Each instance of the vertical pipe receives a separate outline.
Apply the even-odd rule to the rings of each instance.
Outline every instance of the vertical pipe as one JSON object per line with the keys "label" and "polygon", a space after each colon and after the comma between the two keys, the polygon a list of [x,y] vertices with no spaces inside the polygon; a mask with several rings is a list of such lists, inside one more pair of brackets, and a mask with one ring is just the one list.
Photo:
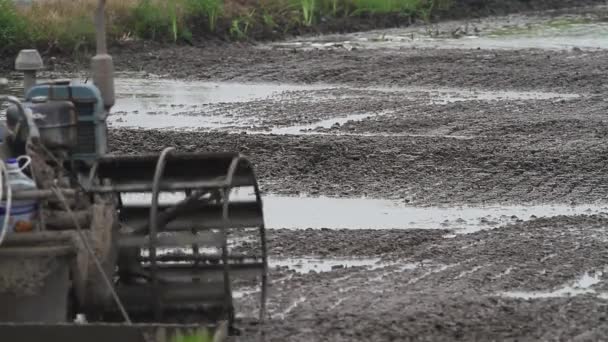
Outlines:
{"label": "vertical pipe", "polygon": [[99,0],[98,6],[95,17],[97,54],[92,59],[92,71],[94,83],[99,90],[103,100],[104,107],[108,112],[115,103],[114,74],[114,66],[112,58],[107,51],[105,13],[105,0]]}
{"label": "vertical pipe", "polygon": [[107,54],[106,26],[105,23],[105,6],[106,0],[99,0],[97,10],[95,17],[96,31],[96,51],[98,55]]}
{"label": "vertical pipe", "polygon": [[31,70],[33,71],[24,71],[24,99],[26,96],[30,89],[36,85],[36,71]]}
{"label": "vertical pipe", "polygon": [[162,151],[158,159],[153,180],[152,189],[152,200],[150,210],[150,215],[149,220],[150,224],[149,231],[149,253],[151,273],[154,295],[155,295],[154,310],[155,317],[159,322],[162,318],[162,304],[163,306],[158,287],[159,283],[157,271],[158,271],[157,258],[157,252],[158,238],[157,234],[159,229],[158,224],[158,203],[160,190],[160,183],[162,179],[166,163],[167,156],[175,149],[169,146]]}

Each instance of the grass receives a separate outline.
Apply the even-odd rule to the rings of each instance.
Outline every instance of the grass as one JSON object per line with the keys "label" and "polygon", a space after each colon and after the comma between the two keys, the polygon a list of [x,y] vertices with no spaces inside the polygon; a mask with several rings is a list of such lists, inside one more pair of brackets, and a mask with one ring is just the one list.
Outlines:
{"label": "grass", "polygon": [[28,23],[26,19],[20,16],[13,4],[10,0],[0,0],[0,55],[6,51],[10,51],[21,45],[23,41],[27,41],[28,39],[26,32]]}
{"label": "grass", "polygon": [[212,32],[216,30],[217,26],[218,20],[223,11],[223,0],[185,0],[186,8],[187,12],[191,17],[202,18],[206,19],[208,25],[208,29]]}
{"label": "grass", "polygon": [[304,20],[304,25],[309,26],[311,26],[313,22],[315,17],[316,7],[316,0],[299,0],[301,4],[303,18]]}
{"label": "grass", "polygon": [[[419,17],[427,20],[435,10],[449,8],[453,0],[107,0],[107,10],[109,41],[115,44],[127,39],[140,39],[164,42],[192,42],[193,38],[209,35],[237,40],[263,36],[269,32],[281,33],[297,31],[301,28],[311,28],[322,22],[329,23],[335,20],[360,16],[379,16],[391,14]],[[86,51],[94,47],[94,30],[92,16],[97,0],[47,0],[33,3],[33,5],[17,8],[11,0],[0,0],[0,52],[15,53],[17,49],[33,46],[45,52],[53,51],[72,52]]]}
{"label": "grass", "polygon": [[375,14],[404,13],[413,13],[420,7],[423,0],[353,0],[356,9],[355,13],[360,13],[365,12]]}
{"label": "grass", "polygon": [[206,330],[203,330],[196,333],[186,335],[179,333],[172,339],[171,338],[171,342],[213,342],[214,340],[212,335]]}

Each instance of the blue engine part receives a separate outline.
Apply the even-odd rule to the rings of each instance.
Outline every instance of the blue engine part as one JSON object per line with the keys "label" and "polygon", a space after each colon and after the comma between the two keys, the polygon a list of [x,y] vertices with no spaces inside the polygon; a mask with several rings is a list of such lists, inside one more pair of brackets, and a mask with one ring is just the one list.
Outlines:
{"label": "blue engine part", "polygon": [[77,116],[77,145],[70,154],[71,159],[75,160],[90,161],[96,160],[107,153],[107,118],[108,114],[103,107],[103,101],[99,89],[93,85],[68,81],[57,81],[49,83],[39,84],[31,88],[24,99],[30,103],[35,97],[45,97],[49,100],[54,101],[69,101],[73,103]]}

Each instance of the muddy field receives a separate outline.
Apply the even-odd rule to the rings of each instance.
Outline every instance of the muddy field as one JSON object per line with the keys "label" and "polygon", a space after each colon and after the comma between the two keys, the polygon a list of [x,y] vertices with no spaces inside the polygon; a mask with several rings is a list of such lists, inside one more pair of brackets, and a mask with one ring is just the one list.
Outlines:
{"label": "muddy field", "polygon": [[[266,200],[271,280],[267,322],[262,328],[267,341],[346,341],[559,340],[592,341],[608,339],[608,173],[608,86],[608,57],[603,8],[594,8],[570,21],[565,33],[552,26],[549,32],[501,36],[488,33],[493,30],[545,25],[545,15],[494,18],[502,27],[475,22],[483,30],[457,39],[447,36],[429,46],[429,39],[398,40],[426,28],[384,32],[384,41],[373,40],[383,32],[366,33],[358,36],[310,37],[278,44],[213,48],[161,48],[153,52],[124,51],[114,57],[121,74],[117,81],[119,100],[111,120],[111,150],[126,153],[157,151],[168,145],[184,151],[241,151],[253,159]],[[259,327],[253,323],[258,293],[244,290],[237,306],[243,335],[233,340],[253,341]],[[437,28],[446,33],[465,22],[451,22]],[[560,43],[546,46],[548,34]],[[60,60],[55,69],[66,71]],[[544,48],[524,48],[536,43]]]}

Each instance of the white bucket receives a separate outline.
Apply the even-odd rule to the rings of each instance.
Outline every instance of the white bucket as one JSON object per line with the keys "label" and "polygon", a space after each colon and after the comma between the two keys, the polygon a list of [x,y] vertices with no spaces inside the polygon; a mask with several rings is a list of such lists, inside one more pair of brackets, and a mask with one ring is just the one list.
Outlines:
{"label": "white bucket", "polygon": [[[23,200],[17,201],[13,200],[11,204],[7,233],[30,231],[35,227],[34,223],[39,203],[35,200]],[[9,159],[5,162],[9,176],[8,183],[13,192],[27,190],[37,190],[35,182],[22,172],[30,163],[31,159],[27,156],[22,156],[15,159]],[[0,205],[0,231],[5,229],[4,224],[6,213],[6,203],[3,201]],[[19,160],[26,160],[25,166],[19,166]]]}

